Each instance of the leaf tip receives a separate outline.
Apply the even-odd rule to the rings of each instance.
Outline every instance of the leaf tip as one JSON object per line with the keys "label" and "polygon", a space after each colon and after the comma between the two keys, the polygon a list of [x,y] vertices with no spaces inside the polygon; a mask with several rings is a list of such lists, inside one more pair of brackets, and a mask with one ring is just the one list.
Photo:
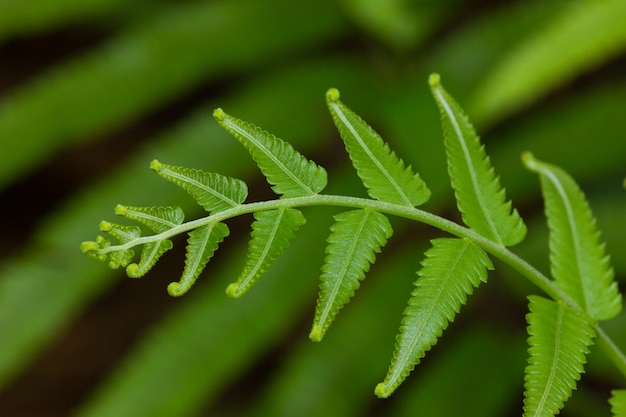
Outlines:
{"label": "leaf tip", "polygon": [[112,229],[112,225],[110,222],[102,220],[99,224],[99,230],[103,232],[107,232],[111,230]]}
{"label": "leaf tip", "polygon": [[140,277],[140,274],[138,273],[139,269],[139,265],[135,263],[131,263],[133,264],[129,264],[126,269],[127,276],[131,278],[136,278]]}
{"label": "leaf tip", "polygon": [[116,215],[125,215],[127,212],[127,207],[120,204],[118,204],[117,206],[116,204],[114,211]]}
{"label": "leaf tip", "polygon": [[240,286],[236,283],[231,283],[226,289],[226,293],[228,297],[234,298],[238,298],[243,294],[240,290]]}
{"label": "leaf tip", "polygon": [[186,293],[188,289],[188,287],[183,286],[178,282],[172,282],[168,285],[167,290],[168,294],[173,297],[179,297]]}
{"label": "leaf tip", "polygon": [[310,333],[309,338],[314,342],[320,342],[323,338],[323,333],[322,329],[318,324],[314,325]]}
{"label": "leaf tip", "polygon": [[340,98],[340,93],[338,89],[334,88],[331,88],[327,90],[326,95],[326,99],[330,102],[335,102],[339,100]]}
{"label": "leaf tip", "polygon": [[392,393],[388,391],[385,383],[378,383],[376,386],[375,391],[375,395],[380,398],[387,398]]}
{"label": "leaf tip", "polygon": [[155,159],[150,162],[150,169],[152,169],[154,171],[158,172],[161,170],[162,164],[156,159]]}
{"label": "leaf tip", "polygon": [[532,171],[536,171],[537,169],[537,161],[532,153],[528,151],[524,151],[526,152],[523,152],[521,158],[523,163],[526,167],[528,169]]}
{"label": "leaf tip", "polygon": [[85,241],[80,244],[80,249],[82,253],[87,254],[92,253],[96,251],[100,248],[100,246],[97,242],[91,241]]}
{"label": "leaf tip", "polygon": [[218,121],[223,121],[226,116],[225,112],[220,108],[216,108],[213,113],[213,117]]}
{"label": "leaf tip", "polygon": [[430,87],[436,87],[440,85],[440,75],[437,73],[431,73],[428,80]]}

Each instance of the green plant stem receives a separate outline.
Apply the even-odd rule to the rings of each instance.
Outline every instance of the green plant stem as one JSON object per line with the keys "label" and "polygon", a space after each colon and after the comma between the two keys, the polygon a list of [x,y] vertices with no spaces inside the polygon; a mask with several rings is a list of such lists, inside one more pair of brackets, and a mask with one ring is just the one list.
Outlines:
{"label": "green plant stem", "polygon": [[[514,268],[548,295],[555,300],[561,300],[574,309],[581,311],[583,310],[551,280],[523,259],[502,245],[485,238],[468,228],[429,212],[412,207],[394,204],[371,199],[336,195],[312,195],[301,197],[289,198],[243,204],[217,213],[181,224],[163,233],[138,238],[125,244],[111,246],[96,250],[100,254],[129,249],[135,246],[170,238],[205,225],[256,212],[284,208],[325,205],[330,206],[357,208],[369,208],[380,212],[430,225],[460,238],[470,239],[490,254]],[[600,347],[626,378],[626,357],[601,327],[597,325],[596,329]]]}

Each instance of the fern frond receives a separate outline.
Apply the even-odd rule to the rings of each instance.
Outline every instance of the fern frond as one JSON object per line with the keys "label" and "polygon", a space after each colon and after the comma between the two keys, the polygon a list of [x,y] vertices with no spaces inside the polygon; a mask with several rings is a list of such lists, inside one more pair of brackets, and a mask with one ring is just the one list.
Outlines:
{"label": "fern frond", "polygon": [[362,209],[343,212],[335,216],[335,222],[331,228],[331,233],[328,239],[327,254],[322,270],[320,289],[313,326],[310,335],[311,340],[320,342],[338,312],[354,294],[365,274],[375,260],[375,255],[386,244],[387,240],[392,234],[392,228],[388,219],[383,215],[370,209]]}
{"label": "fern frond", "polygon": [[169,165],[161,163],[157,160],[153,160],[150,164],[150,168],[155,171],[162,177],[179,186],[189,193],[205,210],[212,214],[241,204],[246,199],[248,191],[247,186],[243,181],[213,173],[188,168]]}
{"label": "fern frond", "polygon": [[473,230],[489,239],[506,246],[514,245],[522,241],[526,234],[526,227],[518,213],[506,199],[505,191],[501,186],[488,157],[471,123],[459,105],[445,90],[441,85],[439,75],[431,74],[429,81],[430,87],[441,114],[448,164],[448,168],[458,207],[462,214],[463,221]]}
{"label": "fern frond", "polygon": [[223,110],[218,108],[214,112],[214,116],[218,123],[245,146],[271,185],[274,192],[287,198],[318,194],[324,189],[327,183],[327,174],[324,168],[307,159],[293,148],[290,144],[265,131],[254,125],[227,115]]}
{"label": "fern frond", "polygon": [[526,369],[525,384],[524,417],[550,417],[558,414],[580,378],[588,351],[594,337],[594,320],[582,312],[569,307],[562,301],[557,302],[538,296],[530,296],[529,308],[530,312],[527,316],[529,339],[529,363]]}
{"label": "fern frond", "polygon": [[184,219],[184,213],[180,207],[136,207],[120,205],[115,206],[115,214],[120,215],[143,224],[152,230],[157,233],[165,232],[182,223]]}
{"label": "fern frond", "polygon": [[216,223],[200,227],[190,232],[188,241],[185,265],[181,279],[177,282],[173,282],[168,285],[168,293],[172,296],[180,296],[187,292],[194,283],[216,250],[219,244],[229,233],[228,227],[223,223]]}
{"label": "fern frond", "polygon": [[288,246],[294,236],[294,232],[306,222],[305,218],[299,210],[287,208],[272,210],[254,213],[255,220],[252,225],[251,241],[250,239],[246,266],[236,282],[229,285],[226,292],[229,296],[237,298],[244,294],[269,267],[272,263]]}
{"label": "fern frond", "polygon": [[612,412],[614,417],[626,417],[626,390],[613,390],[611,398],[609,400],[611,407]]}
{"label": "fern frond", "polygon": [[132,263],[125,269],[129,278],[139,278],[146,274],[153,267],[163,254],[173,248],[172,240],[166,239],[147,243],[143,245],[139,263]]}
{"label": "fern frond", "polygon": [[413,173],[411,167],[406,167],[403,161],[397,157],[379,135],[363,120],[340,101],[340,95],[338,89],[330,88],[326,94],[326,101],[334,122],[340,133],[353,164],[371,197],[386,202],[409,206],[417,206],[427,201],[430,196],[430,191],[418,174]]}
{"label": "fern frond", "polygon": [[384,381],[377,385],[375,392],[378,397],[385,398],[392,394],[414,368],[429,349],[433,346],[466,301],[468,295],[472,294],[474,288],[487,279],[487,269],[494,269],[491,261],[482,249],[468,239],[440,238],[432,241],[432,248],[426,251],[421,269],[402,321],[392,361]]}
{"label": "fern frond", "polygon": [[614,276],[614,272],[608,257],[605,253],[605,245],[601,241],[594,216],[583,193],[573,179],[559,167],[539,161],[531,153],[524,153],[523,158],[524,163],[529,170],[539,174],[550,235],[549,239],[551,272],[557,284],[564,291],[588,314],[596,320],[605,320],[615,317],[621,310],[621,297]]}

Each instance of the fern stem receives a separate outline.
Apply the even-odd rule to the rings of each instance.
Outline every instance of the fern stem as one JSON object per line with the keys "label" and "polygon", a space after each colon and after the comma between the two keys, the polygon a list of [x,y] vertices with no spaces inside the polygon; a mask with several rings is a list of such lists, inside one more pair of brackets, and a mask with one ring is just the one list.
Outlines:
{"label": "fern stem", "polygon": [[492,255],[513,267],[555,300],[562,300],[575,309],[580,309],[575,302],[548,278],[532,266],[502,245],[492,241],[463,226],[442,217],[420,209],[371,199],[336,195],[317,195],[280,199],[242,204],[232,208],[224,210],[212,215],[183,223],[159,234],[137,238],[124,244],[114,245],[99,249],[98,252],[103,254],[120,250],[125,250],[139,245],[171,238],[178,235],[206,225],[224,221],[228,219],[255,212],[285,208],[323,205],[356,208],[369,208],[376,211],[430,225],[458,237],[470,239]]}
{"label": "fern stem", "polygon": [[[565,293],[550,279],[523,259],[502,245],[480,235],[470,229],[442,217],[420,209],[371,199],[336,195],[317,195],[288,198],[242,204],[211,215],[177,225],[166,231],[158,234],[137,238],[123,244],[96,249],[98,253],[102,254],[129,249],[138,245],[164,240],[209,224],[213,224],[246,214],[283,208],[290,208],[310,206],[331,206],[357,208],[368,208],[383,213],[430,225],[458,237],[469,239],[489,253],[512,267],[538,287],[554,300],[561,300],[569,306],[578,311],[583,311],[581,307],[570,297]],[[626,377],[626,356],[599,325],[597,326],[598,344],[608,357]]]}

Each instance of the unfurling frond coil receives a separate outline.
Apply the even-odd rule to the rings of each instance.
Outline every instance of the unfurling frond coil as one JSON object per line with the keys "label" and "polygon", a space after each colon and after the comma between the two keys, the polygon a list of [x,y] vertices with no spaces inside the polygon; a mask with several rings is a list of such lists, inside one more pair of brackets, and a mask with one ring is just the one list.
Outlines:
{"label": "unfurling frond coil", "polygon": [[430,196],[430,191],[418,174],[413,173],[411,167],[405,167],[404,161],[400,160],[378,134],[365,122],[339,100],[339,91],[333,88],[326,93],[326,101],[334,122],[340,133],[353,164],[371,197],[386,202],[409,206],[417,206],[427,201]]}
{"label": "unfurling frond coil", "polygon": [[529,339],[529,362],[525,372],[524,417],[551,417],[559,413],[580,378],[588,351],[595,334],[595,321],[586,314],[569,307],[562,301],[557,302],[537,296],[530,296],[529,312],[527,316]]}
{"label": "unfurling frond coil", "polygon": [[506,201],[505,191],[501,186],[489,159],[471,123],[459,105],[444,89],[437,74],[432,74],[429,80],[432,92],[441,114],[448,165],[448,169],[458,206],[465,224],[488,239],[506,246],[514,245],[522,241],[526,234],[526,228],[516,209],[512,209],[511,201]]}
{"label": "unfurling frond coil", "polygon": [[286,208],[254,213],[255,220],[252,225],[252,230],[246,266],[236,282],[229,285],[226,292],[229,296],[236,298],[244,294],[271,265],[274,260],[286,249],[294,236],[294,232],[305,223],[305,218],[299,210]]}
{"label": "unfurling frond coil", "polygon": [[387,240],[392,234],[392,227],[387,218],[378,212],[368,209],[346,211],[335,216],[335,222],[331,229],[331,233],[328,239],[325,262],[322,269],[320,289],[313,327],[309,337],[314,341],[320,341],[338,312],[349,300],[359,286],[370,266],[375,260],[375,255],[386,244]]}
{"label": "unfurling frond coil", "polygon": [[326,170],[312,161],[308,160],[288,143],[254,125],[227,115],[221,108],[214,111],[214,116],[217,122],[245,146],[271,185],[274,192],[287,198],[319,194],[324,189],[327,183],[327,175]]}
{"label": "unfurling frond coil", "polygon": [[381,398],[388,397],[403,381],[437,340],[465,303],[467,298],[479,284],[487,280],[487,270],[493,268],[491,261],[482,249],[468,239],[440,238],[432,241],[433,247],[427,251],[417,280],[402,321],[392,361],[384,381],[377,385],[375,392]]}
{"label": "unfurling frond coil", "polygon": [[213,173],[206,172],[200,170],[163,164],[154,159],[149,166],[162,177],[186,190],[199,204],[212,214],[221,211],[234,207],[243,203],[247,196],[247,186],[243,181]]}
{"label": "unfurling frond coil", "polygon": [[173,282],[168,285],[168,293],[173,296],[181,296],[191,287],[217,249],[218,246],[229,233],[228,227],[222,223],[217,223],[200,227],[190,232],[189,233],[185,266],[182,276],[179,282]]}
{"label": "unfurling frond coil", "polygon": [[621,310],[621,298],[609,259],[600,240],[600,234],[596,226],[596,221],[582,192],[576,183],[568,174],[558,167],[535,159],[531,153],[524,153],[523,160],[528,169],[539,174],[545,206],[545,211],[550,232],[549,240],[551,272],[559,287],[571,297],[580,307],[596,320],[605,320],[615,317]]}

